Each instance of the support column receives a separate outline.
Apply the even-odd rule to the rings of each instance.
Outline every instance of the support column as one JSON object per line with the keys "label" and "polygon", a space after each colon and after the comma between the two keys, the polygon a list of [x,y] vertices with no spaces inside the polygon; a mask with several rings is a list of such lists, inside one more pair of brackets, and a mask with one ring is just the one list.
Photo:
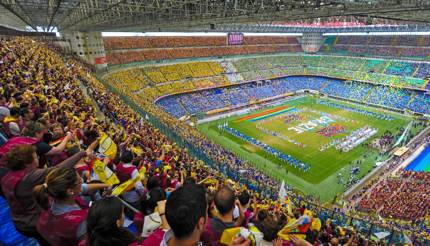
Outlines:
{"label": "support column", "polygon": [[303,33],[303,35],[300,41],[303,51],[307,53],[314,53],[318,52],[322,45],[324,41],[324,37],[323,37],[322,33]]}
{"label": "support column", "polygon": [[96,69],[105,69],[107,66],[106,59],[106,55],[102,36],[100,32],[84,32],[75,31],[71,32],[65,32],[60,34],[70,43],[71,50],[74,54],[80,57],[87,62],[93,65],[95,65]]}

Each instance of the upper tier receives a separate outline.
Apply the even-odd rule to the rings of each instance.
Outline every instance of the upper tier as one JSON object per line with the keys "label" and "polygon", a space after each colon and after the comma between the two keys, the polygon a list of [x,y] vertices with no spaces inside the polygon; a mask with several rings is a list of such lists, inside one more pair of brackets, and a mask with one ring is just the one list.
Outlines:
{"label": "upper tier", "polygon": [[121,64],[135,62],[153,61],[171,59],[224,56],[231,55],[241,55],[265,53],[294,52],[302,52],[301,47],[296,37],[249,36],[244,36],[244,45],[228,45],[227,36],[221,37],[105,37],[104,41],[106,52],[106,59],[109,64]]}
{"label": "upper tier", "polygon": [[[103,38],[106,50],[131,49],[154,48],[184,47],[218,46],[224,46],[228,45],[227,36],[217,36],[213,37],[207,36],[185,37],[175,36],[173,37],[107,37]],[[297,38],[293,37],[277,36],[244,36],[244,44],[247,45],[276,44],[299,44]]]}
{"label": "upper tier", "polygon": [[[279,36],[244,36],[244,45],[228,45],[228,41],[226,36],[216,37],[207,37],[198,36],[194,37],[105,37],[104,40],[107,57],[107,62],[114,65],[135,62],[156,61],[160,60],[173,59],[205,57],[212,57],[234,55],[261,54],[287,52],[303,52],[299,39],[295,37]],[[415,60],[430,60],[430,36],[405,35],[403,36],[327,36],[319,52],[322,53],[333,53],[346,55],[378,57],[391,57]]]}
{"label": "upper tier", "polygon": [[238,82],[267,79],[291,75],[318,75],[351,80],[362,81],[398,87],[404,87],[430,91],[430,84],[426,78],[430,77],[430,63],[422,62],[398,61],[379,59],[343,57],[342,56],[280,55],[275,56],[265,56],[253,58],[246,58],[218,61],[214,61],[179,63],[166,65],[138,67],[108,74],[107,78],[114,83],[125,85],[127,89],[138,93],[141,92],[152,99],[164,95],[186,90],[192,90],[202,88],[215,87]]}
{"label": "upper tier", "polygon": [[327,36],[320,52],[327,53],[338,53],[351,55],[370,56],[384,56],[406,58],[416,60],[430,60],[430,36],[406,35],[400,36]]}

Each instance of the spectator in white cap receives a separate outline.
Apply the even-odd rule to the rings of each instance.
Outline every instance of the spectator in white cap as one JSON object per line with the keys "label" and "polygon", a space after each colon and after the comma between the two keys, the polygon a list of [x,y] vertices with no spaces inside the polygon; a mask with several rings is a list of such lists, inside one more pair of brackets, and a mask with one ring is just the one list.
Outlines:
{"label": "spectator in white cap", "polygon": [[7,107],[1,106],[0,107],[0,121],[3,122],[4,118],[8,116],[10,116],[10,111]]}
{"label": "spectator in white cap", "polygon": [[20,129],[18,123],[19,112],[19,108],[14,107],[14,108],[9,109],[4,107],[0,107],[0,114],[3,114],[2,118],[0,118],[2,125],[2,132],[8,136],[10,138],[21,135],[20,134]]}
{"label": "spectator in white cap", "polygon": [[10,111],[7,107],[1,106],[0,107],[0,146],[4,144],[7,140],[7,132],[4,125],[4,119],[9,116],[10,116]]}

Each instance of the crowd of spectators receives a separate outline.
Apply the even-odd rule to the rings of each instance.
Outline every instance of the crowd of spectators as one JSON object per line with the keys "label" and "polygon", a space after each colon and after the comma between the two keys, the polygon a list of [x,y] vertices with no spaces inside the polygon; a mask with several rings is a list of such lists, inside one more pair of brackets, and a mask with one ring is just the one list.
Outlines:
{"label": "crowd of spectators", "polygon": [[[420,63],[404,62],[393,62],[386,68],[385,72],[386,74],[390,74],[395,75],[412,77],[414,73],[420,65]],[[428,63],[424,63],[422,64],[426,64]]]}
{"label": "crowd of spectators", "polygon": [[[387,199],[392,196],[398,198],[394,188],[391,194],[387,193],[390,187],[395,187],[403,182],[408,182],[412,179],[407,177],[415,175],[425,179],[429,177],[429,173],[419,173],[413,174],[409,171],[400,167],[413,154],[417,147],[427,144],[430,139],[428,131],[420,137],[412,140],[408,146],[409,149],[401,156],[393,156],[377,175],[370,180],[351,196],[348,201],[350,211],[357,213],[357,211],[365,211],[368,217],[374,216],[379,218],[379,223],[389,225],[390,228],[401,230],[413,230],[416,235],[422,235],[426,236],[430,235],[428,215],[414,219],[407,223],[402,219],[396,219],[396,216],[392,216],[394,212],[398,215],[400,213],[389,210],[384,211],[389,217],[382,218],[380,214],[385,207],[380,205],[388,204],[387,209],[405,204],[395,199]],[[412,192],[415,197],[429,197],[424,188],[420,190],[413,190]],[[414,205],[418,204],[413,201],[406,201]],[[392,175],[397,169],[399,174]],[[382,190],[379,194],[375,189]],[[375,200],[369,199],[372,195]],[[404,197],[405,193],[400,195]],[[421,192],[425,193],[418,195]],[[421,183],[421,181],[416,182]]]}
{"label": "crowd of spectators", "polygon": [[[303,199],[293,193],[280,197],[286,200],[286,204],[275,202],[280,185],[248,164],[238,159],[230,152],[204,138],[200,133],[176,120],[150,104],[150,99],[140,98],[139,102],[146,111],[157,116],[190,143],[197,146],[219,164],[209,167],[190,156],[187,150],[179,147],[137,113],[123,103],[117,95],[110,92],[77,61],[65,60],[42,44],[26,38],[0,40],[0,77],[2,81],[0,103],[2,140],[6,140],[1,147],[1,172],[2,200],[6,199],[12,216],[13,225],[2,235],[1,240],[10,240],[19,233],[23,235],[20,242],[26,245],[157,245],[251,245],[251,239],[262,245],[376,245],[376,243],[350,228],[340,227],[333,221],[320,219],[302,203]],[[118,186],[96,171],[99,165],[112,170],[122,185]],[[18,241],[9,241],[4,244],[17,244]],[[2,221],[2,228],[9,221]],[[134,101],[138,95],[131,95]]]}
{"label": "crowd of spectators", "polygon": [[430,48],[429,46],[430,40],[429,36],[409,35],[404,35],[400,36],[396,35],[397,36],[339,36],[336,40],[328,39],[326,41],[321,49],[323,52],[348,54],[357,56],[372,55],[394,57],[419,59],[428,60],[428,56],[430,53]]}
{"label": "crowd of spectators", "polygon": [[[293,53],[302,51],[295,37],[285,37],[245,36],[244,45],[226,45],[226,37],[127,37],[104,37],[107,53],[107,61],[111,64],[120,64],[145,61],[202,57],[212,57],[249,54],[289,52]],[[320,49],[324,52],[358,55],[366,54],[375,56],[418,57],[427,59],[430,52],[430,48],[422,47],[429,42],[428,36],[340,36],[333,45],[331,39]],[[399,79],[405,81],[393,81],[393,83],[408,84],[408,77],[429,78],[429,63],[384,61],[382,68],[379,72],[388,75],[397,75],[405,78]],[[337,68],[343,70],[356,70],[360,68],[364,71],[373,72],[373,69],[361,66],[364,59],[344,58],[341,63],[336,59],[325,59],[320,66]],[[316,63],[304,61],[304,66],[318,66],[320,57],[316,57]],[[293,62],[289,59],[281,65],[295,66]],[[388,76],[377,83],[385,83],[382,81],[392,81],[392,77]],[[423,82],[411,85],[417,87],[421,87]],[[261,59],[261,64],[272,64]],[[330,64],[330,60],[334,61],[334,64]],[[275,67],[280,65],[274,62]]]}
{"label": "crowd of spectators", "polygon": [[430,174],[427,172],[417,172],[401,170],[393,176],[389,177],[372,189],[372,191],[362,199],[358,205],[358,209],[369,212],[374,211],[387,218],[394,219],[400,219],[414,221],[420,220],[428,215],[430,200]]}
{"label": "crowd of spectators", "polygon": [[[387,130],[380,138],[376,140],[373,144],[376,148],[380,149],[381,152],[385,152],[389,150],[389,149],[392,145],[394,143],[395,139],[398,139],[399,135],[393,135],[393,133],[391,131]],[[403,127],[399,132],[403,132],[404,131]]]}
{"label": "crowd of spectators", "polygon": [[[19,38],[8,41],[2,39],[1,62],[2,95],[1,108],[2,120],[11,119],[21,127],[14,136],[8,130],[1,133],[7,140],[2,150],[6,154],[2,168],[2,189],[10,207],[15,228],[23,235],[34,238],[42,245],[74,245],[80,241],[84,245],[100,245],[104,242],[117,245],[136,243],[140,237],[123,229],[124,221],[124,205],[115,198],[101,198],[111,192],[112,184],[101,183],[90,173],[95,162],[102,162],[116,173],[120,182],[139,180],[120,196],[128,202],[125,213],[129,219],[135,219],[137,225],[146,216],[156,211],[159,217],[165,217],[168,222],[154,227],[142,243],[172,245],[183,240],[199,240],[203,232],[209,235],[201,238],[216,246],[225,228],[241,225],[247,213],[247,223],[252,219],[250,213],[243,210],[242,206],[246,208],[251,198],[242,187],[233,181],[224,183],[225,179],[218,171],[209,169],[173,143],[128,107],[122,104],[117,96],[106,91],[103,86],[75,61],[64,62],[60,56],[32,40]],[[256,209],[258,205],[271,206],[267,198],[273,197],[279,187],[265,175],[234,159],[233,155],[207,142],[200,141],[217,155],[224,168],[232,161],[232,171],[244,170],[243,176],[253,176],[255,187],[250,186],[251,191],[264,190],[259,194],[255,193],[252,207]],[[118,146],[118,155],[103,155],[100,149],[96,150],[104,134]],[[281,226],[301,217],[304,211],[298,211],[298,217],[283,217]],[[86,91],[98,103],[94,106],[81,90],[82,85],[87,87]],[[206,204],[210,204],[211,220],[206,217]],[[234,211],[239,211],[239,216],[232,217],[233,210],[229,201],[233,201]],[[234,204],[236,194],[247,197]],[[16,108],[23,113],[11,116],[10,111]],[[206,200],[206,195],[214,195],[214,204]],[[99,119],[96,108],[106,116]],[[146,171],[142,182],[140,173],[142,169]],[[206,190],[200,185],[191,185],[198,182],[206,185]],[[2,121],[2,130],[10,123]],[[88,210],[88,201],[94,201],[93,205]],[[265,189],[257,189],[261,181]],[[162,204],[169,193],[167,203]],[[289,239],[293,242],[300,239]]]}
{"label": "crowd of spectators", "polygon": [[[350,97],[359,100],[354,96],[359,95],[364,99],[368,95],[370,91],[377,94],[382,95],[384,99],[380,102],[386,103],[388,105],[397,105],[397,103],[402,106],[406,102],[401,94],[405,92],[410,92],[407,90],[392,88],[388,91],[393,92],[391,95],[386,95],[377,88],[375,92],[371,91],[374,90],[374,86],[364,83],[354,83],[348,82],[344,83],[345,87],[353,87],[347,91],[351,91]],[[296,80],[293,79],[288,82],[290,88],[295,90],[302,89],[304,84],[306,87],[315,89],[317,90],[324,87],[326,84],[327,79],[322,78],[319,80],[315,80],[300,78]],[[232,97],[238,102],[243,101],[242,97],[237,89],[230,89],[226,88],[221,90],[224,92],[229,92],[225,94],[228,95],[225,100],[231,100]],[[188,94],[188,99],[184,102],[188,101],[191,106],[189,107],[193,107],[192,100],[201,100],[201,102],[205,102],[204,106],[207,107],[207,97],[209,95],[215,94],[214,91],[210,91],[208,95],[200,97],[200,95]],[[272,86],[276,87],[277,86],[281,85],[280,88],[272,89],[271,90],[279,91],[281,92],[290,90],[283,90],[282,79],[272,80]],[[241,63],[247,66],[246,70],[247,69],[252,69],[254,65],[258,66],[262,66],[264,62],[257,62],[245,62]],[[220,104],[215,107],[211,108],[210,106],[205,109],[209,109],[207,110],[223,106],[230,105],[234,105],[235,103],[232,104],[228,102],[225,105],[225,101],[221,101],[217,99],[216,101]],[[174,100],[170,99],[173,105],[178,106],[170,108],[179,108],[183,109],[184,103],[181,102],[177,104]],[[419,112],[425,112],[425,106],[421,103],[421,107],[413,107],[412,104],[408,107],[415,110],[418,109],[423,111],[416,111]],[[152,103],[150,102],[144,102],[140,99],[134,99],[140,101],[140,105],[144,106]],[[419,93],[418,99],[419,99],[426,94]],[[268,83],[264,83],[260,85],[264,87],[270,84]],[[150,107],[146,106],[147,111],[152,109]],[[270,67],[270,62],[266,65],[264,67]],[[183,111],[175,116],[183,115]],[[153,113],[163,114],[157,111]],[[405,225],[403,225],[399,228],[404,228]],[[338,83],[335,79],[333,83]],[[410,96],[415,98],[415,94]],[[220,97],[220,94],[214,97]],[[196,107],[198,105],[203,105],[196,103]],[[424,101],[423,103],[425,104],[428,102]],[[389,98],[394,97],[394,100]],[[401,96],[397,96],[398,93]],[[199,110],[195,110],[196,113]],[[410,225],[408,229],[411,229]],[[316,63],[314,60],[314,64]],[[164,105],[168,105],[167,103]],[[398,98],[399,100],[395,99]]]}
{"label": "crowd of spectators", "polygon": [[[166,94],[170,94],[182,91],[192,90],[198,88],[204,88],[229,84],[229,81],[224,73],[222,75],[223,69],[219,63],[213,62],[192,62],[188,63],[153,67],[133,68],[109,74],[106,78],[112,83],[135,93],[142,92],[144,95],[153,99]],[[148,93],[149,87],[155,87],[154,91]]]}
{"label": "crowd of spectators", "polygon": [[203,36],[199,37],[188,37],[174,36],[172,37],[104,37],[103,40],[106,50],[132,49],[153,48],[183,47],[213,46],[222,46],[226,45],[227,37],[220,37],[216,36],[212,37]]}
{"label": "crowd of spectators", "polygon": [[[134,49],[153,48],[185,47],[217,46],[225,46],[228,44],[228,40],[227,36],[195,36],[191,37],[183,36],[158,37],[154,36],[149,36],[147,37],[104,37],[103,40],[106,50]],[[244,36],[244,44],[247,45],[274,44],[292,44],[299,45],[298,41],[296,37],[280,36]]]}
{"label": "crowd of spectators", "polygon": [[[403,224],[401,224],[401,227],[395,227],[398,228],[408,228],[409,230],[413,230],[414,226],[410,226]],[[297,80],[296,82],[298,87],[300,83],[301,82],[306,84],[304,78],[297,78]],[[283,80],[274,80],[274,83],[272,84],[276,84],[275,82],[277,81],[278,83]],[[198,95],[197,98],[203,99],[208,97],[201,97],[201,98]],[[321,81],[326,81],[326,79],[322,78],[320,78]],[[312,82],[310,79],[309,84],[316,84]],[[195,95],[193,94],[189,95],[187,96],[190,96],[191,98]],[[175,105],[180,106],[176,104],[175,103],[177,102],[173,102],[172,100],[173,105]],[[233,92],[234,90],[236,94],[237,92],[237,90],[232,89]],[[319,85],[321,85],[325,83],[323,82]],[[394,224],[389,224],[392,226],[394,226]],[[294,84],[294,82],[291,82],[291,84]],[[225,91],[226,91],[226,89],[222,89]],[[265,84],[267,85],[269,84],[267,83]],[[262,85],[263,87],[264,85],[264,84]],[[195,100],[195,98],[192,99]],[[141,104],[144,105],[146,104]],[[176,107],[171,107],[174,108]],[[163,113],[158,113],[161,114]],[[317,79],[316,81],[318,81]],[[278,88],[277,90],[279,90]]]}
{"label": "crowd of spectators", "polygon": [[408,105],[408,109],[418,112],[428,112],[429,107],[427,105],[430,101],[430,95],[428,94],[417,94],[413,101]]}
{"label": "crowd of spectators", "polygon": [[[134,100],[147,111],[157,115],[161,118],[166,122],[172,122],[170,125],[175,125],[173,122],[175,122],[174,120],[163,112],[151,106],[153,102],[146,100],[142,98],[134,97],[132,94],[131,96]],[[199,143],[199,145],[203,147],[212,146],[216,146],[215,144],[211,145],[204,144],[201,140],[204,138],[200,138],[200,141],[196,141],[195,137],[199,135],[200,133],[192,130],[194,129],[189,129],[186,132],[183,128],[187,128],[189,126],[180,124],[182,128],[177,127],[172,127],[176,130],[183,136],[191,142],[195,143]],[[398,222],[391,222],[390,226],[393,226],[394,228],[403,229],[414,231],[416,228],[407,224],[401,223],[401,226],[398,226]],[[317,83],[311,83],[314,81],[309,80],[308,86],[311,88],[319,88],[323,85],[325,80],[322,77],[321,82]],[[302,82],[303,84],[303,78],[298,80],[290,84],[296,84],[296,87],[299,87]],[[264,63],[251,63],[245,62],[248,63],[248,67],[252,68],[254,64],[260,66]],[[211,149],[203,148],[211,154],[212,153]],[[281,80],[273,80],[278,82],[278,84],[282,84]],[[362,88],[368,88],[364,83]],[[238,94],[237,89],[234,93]],[[179,106],[183,106],[180,103]],[[271,84],[276,84],[275,82]],[[193,137],[190,136],[193,135]]]}
{"label": "crowd of spectators", "polygon": [[240,84],[222,88],[217,88],[170,96],[158,100],[156,104],[164,110],[175,117],[179,118],[186,115],[196,115],[218,109],[231,109],[245,106],[256,100],[267,100],[286,93],[291,93],[302,90],[315,90],[333,96],[366,103],[402,110],[408,109],[419,113],[430,114],[430,102],[427,94],[410,90],[380,85],[376,85],[351,81],[347,82],[335,79],[331,79],[319,77],[291,76],[286,78]]}
{"label": "crowd of spectators", "polygon": [[256,80],[261,80],[290,75],[321,75],[390,85],[423,89],[430,86],[427,80],[430,75],[430,67],[429,63],[421,62],[405,62],[364,58],[339,57],[325,56],[292,55],[290,56],[269,56],[254,58],[245,58],[234,60],[225,60],[217,62],[180,63],[172,65],[152,66],[128,70],[129,76],[135,72],[145,74],[148,80],[154,83],[162,83],[176,81],[183,81],[189,78],[223,77],[234,83],[243,81]]}
{"label": "crowd of spectators", "polygon": [[286,52],[296,53],[297,52],[301,52],[301,46],[296,44],[263,44],[259,45],[250,45],[218,46],[204,46],[190,47],[164,48],[158,48],[135,50],[106,50],[106,59],[108,63],[113,65],[137,62],[153,61],[173,59],[208,57],[214,57],[236,55],[259,54],[264,54]]}
{"label": "crowd of spectators", "polygon": [[[275,76],[298,75],[298,74],[321,75],[344,78],[383,84],[389,84],[399,86],[405,86],[415,88],[425,89],[429,75],[430,64],[423,62],[406,62],[374,59],[370,58],[360,58],[321,56],[308,56],[282,56],[251,58],[237,60],[233,63],[237,70],[237,72],[243,76],[245,80],[266,79]],[[269,76],[262,76],[262,71],[269,71]]]}

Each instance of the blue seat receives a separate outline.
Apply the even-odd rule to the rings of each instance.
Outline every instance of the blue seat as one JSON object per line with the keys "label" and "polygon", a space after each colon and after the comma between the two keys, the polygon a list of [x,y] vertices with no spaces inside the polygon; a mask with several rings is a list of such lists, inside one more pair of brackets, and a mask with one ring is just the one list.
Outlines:
{"label": "blue seat", "polygon": [[0,221],[2,222],[0,225],[0,245],[9,246],[9,245],[20,246],[37,246],[40,244],[33,238],[29,238],[22,235],[16,230],[13,222],[11,217],[9,207],[6,200],[0,196]]}

